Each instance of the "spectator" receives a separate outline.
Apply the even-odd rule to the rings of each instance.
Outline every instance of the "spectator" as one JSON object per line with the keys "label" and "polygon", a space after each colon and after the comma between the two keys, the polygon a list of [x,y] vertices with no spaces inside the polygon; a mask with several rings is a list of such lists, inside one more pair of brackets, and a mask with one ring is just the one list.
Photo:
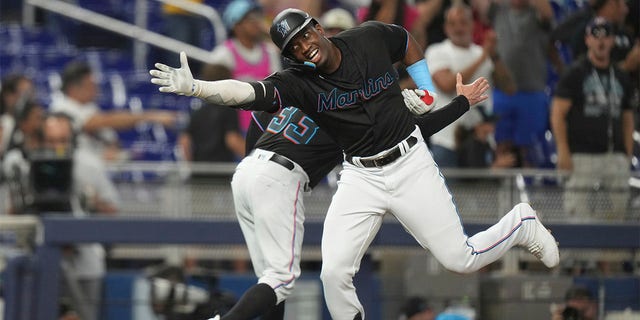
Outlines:
{"label": "spectator", "polygon": [[[610,53],[615,41],[612,25],[603,18],[598,17],[592,20],[586,29],[584,38],[588,49],[586,56],[574,62],[560,79],[552,103],[551,122],[557,148],[557,168],[561,170],[571,170],[571,176],[566,185],[565,198],[565,211],[569,216],[584,221],[599,215],[609,213],[620,219],[625,212],[629,196],[630,161],[633,143],[633,113],[630,101],[631,89],[629,79],[610,59]],[[610,201],[610,210],[594,207],[589,200],[592,192],[597,190],[601,194],[607,194]]]}
{"label": "spectator", "polygon": [[[439,106],[445,105],[456,96],[456,73],[461,72],[464,81],[473,81],[483,76],[507,93],[515,91],[509,72],[497,53],[497,40],[494,33],[487,36],[482,47],[472,42],[473,20],[471,8],[463,3],[453,5],[447,10],[445,28],[448,37],[445,41],[433,45],[428,48],[425,55],[431,69],[433,81],[436,87],[439,98]],[[435,133],[430,140],[432,153],[437,164],[441,167],[458,167],[457,147],[455,137],[456,128],[465,122],[465,115],[439,132]],[[489,93],[489,98],[484,103],[488,112],[492,109],[492,100]]]}
{"label": "spectator", "polygon": [[426,300],[423,297],[415,296],[407,299],[404,305],[401,309],[399,320],[435,320],[435,314],[432,308],[428,304]]}
{"label": "spectator", "polygon": [[[418,21],[420,30],[419,36],[416,38],[425,48],[433,44],[441,42],[447,38],[444,28],[445,24],[445,13],[454,1],[450,0],[419,0],[415,2],[420,17]],[[464,2],[468,5],[468,0]]]}
{"label": "spectator", "polygon": [[467,119],[466,125],[457,129],[460,131],[468,131],[463,133],[464,137],[459,138],[461,142],[458,149],[458,159],[459,167],[466,168],[507,168],[512,167],[515,162],[515,157],[511,154],[505,153],[497,154],[495,151],[495,142],[493,139],[493,134],[495,130],[495,122],[498,118],[493,115],[488,113],[482,105],[470,110]]}
{"label": "spectator", "polygon": [[[322,14],[323,7],[327,1],[309,0],[257,0],[258,2],[266,11],[265,13],[269,21],[273,19],[278,13],[287,8],[294,7],[309,13],[311,16],[318,17]],[[363,1],[361,0],[341,0],[344,1]]]}
{"label": "spectator", "polygon": [[548,0],[508,0],[507,3],[496,0],[477,0],[485,3],[478,8],[486,8],[482,14],[491,22],[499,40],[497,47],[497,54],[502,59],[514,78],[517,89],[514,95],[499,88],[494,89],[494,111],[499,117],[496,127],[496,137],[498,152],[514,151],[518,158],[517,166],[528,167],[536,166],[542,163],[542,155],[535,153],[536,146],[544,140],[544,135],[548,127],[548,97],[545,91],[547,85],[549,48],[551,27],[554,21],[553,10]]}
{"label": "spectator", "polygon": [[556,307],[552,309],[552,313],[551,320],[598,320],[598,307],[597,302],[590,290],[586,287],[575,285],[568,289],[565,294],[564,304]]}
{"label": "spectator", "polygon": [[[419,15],[415,6],[410,4],[405,0],[371,0],[368,6],[362,6],[356,11],[356,15],[358,23],[373,20],[400,25],[409,31],[414,37],[420,46],[424,48],[423,34],[419,33],[423,30],[418,28],[419,24]],[[397,63],[394,65],[399,75],[399,84],[402,89],[408,88],[413,89],[417,87],[407,72],[404,65]]]}
{"label": "spectator", "polygon": [[[261,80],[272,73],[282,69],[279,51],[267,38],[267,29],[264,18],[262,8],[252,0],[234,0],[225,7],[223,14],[223,21],[230,33],[230,38],[216,47],[212,53],[211,63],[223,65],[231,70],[233,79],[248,81]],[[251,118],[251,111],[238,110],[239,121],[242,132],[246,134]]]}
{"label": "spectator", "polygon": [[24,75],[18,74],[11,74],[6,76],[1,80],[0,95],[0,121],[2,129],[2,133],[0,135],[0,159],[9,146],[10,139],[15,126],[15,113],[16,105],[20,102],[24,103],[26,101],[34,98],[34,88],[32,81]]}
{"label": "spectator", "polygon": [[[191,114],[189,123],[185,131],[180,134],[178,141],[180,147],[183,153],[185,160],[200,162],[233,162],[244,157],[245,149],[245,141],[239,126],[236,111],[230,108],[221,108],[204,105]],[[202,72],[202,77],[208,81],[227,79],[232,75],[229,69],[220,65],[205,65]]]}
{"label": "spectator", "polygon": [[402,26],[414,35],[418,30],[415,28],[418,26],[417,22],[419,17],[418,12],[414,5],[410,4],[405,0],[372,0],[368,6],[361,7],[356,11],[357,21],[360,23],[372,20],[380,21],[386,23],[391,23]]}
{"label": "spectator", "polygon": [[[72,155],[73,163],[72,176],[74,188],[72,202],[81,206],[73,206],[75,215],[80,216],[95,214],[113,214],[118,211],[119,201],[118,192],[108,176],[102,159],[85,149],[74,148],[75,136],[71,120],[66,114],[56,113],[47,116],[42,129],[44,145],[48,149],[56,150],[57,154],[64,153]],[[68,281],[76,285],[68,288],[75,303],[74,307],[81,319],[90,320],[98,319],[98,314],[101,303],[102,279],[105,273],[105,253],[103,247],[99,244],[81,244],[66,249],[63,254],[63,269]],[[74,292],[72,288],[77,288],[81,292]]]}
{"label": "spectator", "polygon": [[10,137],[9,146],[2,162],[2,170],[9,184],[9,199],[6,210],[11,214],[16,214],[31,213],[33,200],[27,186],[30,168],[29,163],[29,157],[31,152],[41,147],[41,128],[45,110],[43,106],[32,100],[28,100],[16,106],[16,125]]}
{"label": "spectator", "polygon": [[334,8],[326,12],[321,16],[320,21],[325,29],[325,34],[330,37],[338,33],[356,26],[355,18],[350,12],[344,9],[340,8]]}
{"label": "spectator", "polygon": [[106,159],[113,160],[119,156],[119,152],[116,131],[130,129],[140,122],[146,121],[159,123],[166,126],[174,126],[176,119],[175,113],[163,111],[151,111],[139,113],[132,113],[124,111],[102,112],[96,101],[99,93],[99,89],[92,69],[87,63],[80,61],[75,61],[68,64],[62,72],[62,96],[54,100],[50,107],[51,111],[68,114],[73,120],[74,130],[79,133],[78,148],[89,148]]}
{"label": "spectator", "polygon": [[[638,88],[640,79],[640,43],[637,32],[638,24],[638,1],[614,0],[590,0],[589,4],[579,11],[570,16],[555,29],[553,35],[555,40],[565,44],[570,48],[570,58],[577,58],[586,53],[587,49],[582,34],[589,21],[595,17],[602,17],[612,24],[615,37],[615,41],[611,53],[611,60],[623,71],[630,73],[633,88]],[[634,21],[629,24],[629,20]]]}
{"label": "spectator", "polygon": [[[588,5],[568,17],[557,26],[553,32],[553,39],[561,42],[569,46],[572,58],[576,59],[587,52],[587,48],[584,41],[583,32],[589,21],[596,17],[603,17],[613,25],[613,29],[616,39],[611,55],[611,58],[614,63],[622,62],[620,67],[627,72],[638,68],[637,64],[640,59],[640,53],[630,54],[634,45],[634,40],[632,36],[624,27],[625,20],[629,12],[629,8],[625,0],[591,0]],[[635,49],[640,51],[640,46],[636,43]]]}
{"label": "spectator", "polygon": [[45,113],[45,108],[40,104],[32,100],[29,100],[18,103],[14,111],[16,126],[11,135],[8,150],[19,149],[24,152],[36,149],[40,147],[41,137],[40,138],[41,130],[40,132]]}
{"label": "spectator", "polygon": [[412,31],[418,18],[418,13],[415,7],[404,0],[372,0],[368,6],[360,7],[357,11],[357,19],[359,23],[372,20],[380,21],[386,23],[391,23],[403,26],[407,30]]}

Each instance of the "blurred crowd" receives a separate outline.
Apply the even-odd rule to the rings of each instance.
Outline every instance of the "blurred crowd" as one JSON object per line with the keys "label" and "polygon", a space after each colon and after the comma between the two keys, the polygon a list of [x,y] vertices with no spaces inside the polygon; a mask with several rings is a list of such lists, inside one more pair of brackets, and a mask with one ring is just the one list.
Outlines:
{"label": "blurred crowd", "polygon": [[[633,89],[637,88],[640,48],[638,40],[638,1],[616,0],[338,0],[312,1],[230,0],[215,3],[229,38],[211,49],[211,66],[198,61],[191,61],[195,76],[210,79],[234,78],[244,80],[260,79],[287,66],[268,37],[267,30],[271,18],[284,7],[293,6],[308,11],[322,23],[329,36],[368,20],[375,20],[402,25],[422,44],[442,105],[446,104],[455,92],[455,73],[461,72],[466,83],[482,76],[491,80],[493,87],[491,98],[477,114],[470,113],[431,138],[430,146],[436,160],[441,167],[554,167],[555,145],[551,130],[551,101],[559,78],[568,67],[587,52],[583,31],[594,16],[604,17],[612,26],[615,39],[610,58],[628,77]],[[126,118],[101,111],[96,102],[95,86],[87,79],[84,89],[81,84],[58,88],[66,97],[42,106],[43,111],[54,110],[71,114],[82,145],[86,145],[90,136],[93,149],[100,148],[107,161],[127,156],[117,150],[117,131],[129,128],[141,121],[152,121],[170,127],[176,120],[168,113],[153,113]],[[199,161],[236,161],[243,157],[242,138],[250,118],[250,112],[238,111],[236,124],[220,112],[203,109],[206,117],[226,128],[203,125],[206,121],[190,124],[177,141],[184,159]],[[35,140],[18,142],[24,134],[17,124],[23,110],[15,110],[16,103],[36,96],[29,78],[23,75],[3,73],[2,141],[0,155],[4,155],[19,142],[24,147],[34,147]],[[162,8],[162,33],[195,46],[205,46],[202,30],[208,28],[205,18],[165,3]],[[401,66],[397,66],[402,86],[410,88],[414,85]],[[171,66],[178,63],[175,52],[164,52],[160,59]],[[638,92],[623,92],[631,98],[631,104],[637,113]],[[12,7],[19,9],[15,4],[8,7],[2,18],[10,21]],[[217,131],[214,135],[203,134],[215,127]],[[199,4],[211,4],[204,0],[191,0]]]}

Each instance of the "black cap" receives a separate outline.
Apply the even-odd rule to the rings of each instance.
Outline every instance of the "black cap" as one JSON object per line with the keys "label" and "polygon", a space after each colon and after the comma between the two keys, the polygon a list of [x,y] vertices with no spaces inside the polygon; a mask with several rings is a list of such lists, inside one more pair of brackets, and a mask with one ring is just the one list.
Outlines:
{"label": "black cap", "polygon": [[605,18],[601,17],[596,17],[590,21],[587,25],[585,32],[586,35],[591,35],[598,38],[603,37],[609,36],[613,35],[613,28],[612,24],[608,22]]}
{"label": "black cap", "polygon": [[294,37],[308,25],[312,22],[317,23],[315,19],[311,17],[308,13],[298,9],[289,8],[282,11],[274,18],[270,31],[270,35],[272,40],[281,51],[284,56],[293,59],[293,56],[288,52],[287,47],[292,38]]}

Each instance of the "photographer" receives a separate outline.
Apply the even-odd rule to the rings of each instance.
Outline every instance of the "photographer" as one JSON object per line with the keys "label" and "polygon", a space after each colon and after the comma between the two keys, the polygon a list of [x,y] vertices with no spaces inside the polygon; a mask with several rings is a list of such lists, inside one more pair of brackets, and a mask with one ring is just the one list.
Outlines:
{"label": "photographer", "polygon": [[[28,100],[18,113],[16,129],[13,133],[11,143],[12,147],[3,159],[2,166],[10,191],[9,212],[13,214],[31,214],[38,215],[52,213],[71,214],[78,217],[94,214],[113,214],[118,211],[119,203],[118,192],[108,176],[102,159],[90,152],[76,147],[76,135],[73,129],[71,117],[61,113],[45,115],[43,106]],[[105,252],[101,244],[73,244],[63,249],[63,261],[61,265],[65,279],[63,287],[72,302],[70,313],[76,312],[83,320],[96,320],[101,302],[102,280],[105,273]]]}
{"label": "photographer", "polygon": [[[54,113],[46,116],[42,129],[42,133],[45,150],[54,155],[70,155],[72,159],[72,185],[71,202],[80,205],[72,205],[74,215],[79,216],[94,214],[113,214],[118,211],[119,199],[117,191],[107,174],[102,159],[89,151],[79,148],[75,148],[76,135],[73,129],[71,118],[61,113]],[[73,306],[83,319],[90,320],[97,319],[101,300],[102,280],[105,273],[105,253],[103,247],[99,244],[75,245],[64,252],[63,267],[68,286],[70,296],[74,302]]]}
{"label": "photographer", "polygon": [[552,315],[551,320],[595,320],[599,319],[598,314],[598,307],[597,302],[592,293],[588,288],[577,285],[568,289],[565,295],[565,303],[552,310]]}

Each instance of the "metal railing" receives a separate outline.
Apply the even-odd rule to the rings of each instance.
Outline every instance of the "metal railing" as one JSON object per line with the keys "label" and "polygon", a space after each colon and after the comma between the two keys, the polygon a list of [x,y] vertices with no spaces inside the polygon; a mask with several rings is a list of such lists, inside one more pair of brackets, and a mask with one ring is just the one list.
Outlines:
{"label": "metal railing", "polygon": [[[476,169],[442,169],[447,185],[453,195],[459,212],[465,222],[482,223],[493,223],[519,202],[530,202],[548,222],[580,222],[580,218],[566,213],[564,207],[564,197],[570,193],[586,192],[589,196],[589,205],[593,212],[589,217],[589,222],[621,223],[640,220],[640,189],[632,187],[628,190],[567,190],[564,185],[568,177],[567,173],[549,169],[504,169],[498,170]],[[232,196],[229,183],[236,163],[212,163],[208,164],[173,162],[136,162],[110,165],[109,169],[121,195],[123,213],[131,216],[160,217],[235,219]],[[335,190],[332,181],[336,179],[338,167],[326,181],[317,186],[311,193],[305,196],[306,213],[307,219],[322,220]],[[609,212],[612,206],[609,194],[626,193],[629,204],[625,213]],[[189,179],[189,175],[196,175],[200,178]]]}
{"label": "metal railing", "polygon": [[[128,37],[136,41],[135,43],[144,43],[156,46],[169,51],[176,52],[185,51],[189,57],[204,62],[211,62],[210,51],[192,45],[166,36],[147,29],[147,0],[136,0],[136,11],[135,24],[127,22],[96,12],[81,7],[75,4],[60,0],[27,0],[23,15],[27,25],[33,22],[33,6],[67,17]],[[177,6],[189,12],[204,16],[211,24],[216,38],[216,42],[219,43],[226,39],[226,30],[217,11],[213,8],[205,5],[184,0],[154,0]],[[134,45],[134,54],[136,67],[144,68],[145,49],[139,45]]]}
{"label": "metal railing", "polygon": [[[122,199],[121,213],[115,217],[78,219],[71,217],[45,217],[42,221],[42,237],[33,259],[17,260],[8,268],[14,275],[26,270],[35,270],[36,297],[32,300],[10,305],[12,314],[28,309],[33,311],[33,319],[50,319],[59,287],[57,279],[60,275],[56,262],[60,259],[60,246],[69,243],[100,242],[111,245],[111,258],[124,259],[155,259],[167,257],[170,253],[164,245],[173,244],[180,245],[181,251],[193,253],[200,259],[222,259],[247,258],[244,242],[235,217],[229,183],[236,163],[133,162],[112,164],[108,167]],[[554,170],[490,170],[446,169],[443,174],[454,197],[468,234],[474,234],[493,223],[517,202],[527,199],[544,215],[547,227],[552,229],[563,250],[589,250],[602,257],[603,249],[614,249],[615,258],[608,250],[606,258],[612,261],[637,261],[640,244],[640,224],[634,215],[639,209],[630,206],[629,215],[617,220],[605,218],[595,223],[568,223],[562,208],[563,181],[567,176]],[[328,180],[306,195],[305,255],[319,247],[322,231],[322,220],[335,188]],[[392,248],[396,255],[407,249],[406,257],[425,254],[400,224],[390,220],[379,233],[371,248],[380,262],[389,263],[389,257],[385,257],[385,248]],[[509,275],[511,269],[517,269],[519,261],[536,260],[528,254],[514,250],[504,257],[502,274]],[[9,290],[13,298],[22,296],[22,287],[17,283],[10,283]],[[314,261],[321,258],[304,256],[303,259]],[[640,194],[634,191],[631,196],[640,199]],[[397,296],[384,297],[389,301]],[[28,221],[32,225],[36,226],[33,219]],[[12,219],[7,226],[13,227]]]}

